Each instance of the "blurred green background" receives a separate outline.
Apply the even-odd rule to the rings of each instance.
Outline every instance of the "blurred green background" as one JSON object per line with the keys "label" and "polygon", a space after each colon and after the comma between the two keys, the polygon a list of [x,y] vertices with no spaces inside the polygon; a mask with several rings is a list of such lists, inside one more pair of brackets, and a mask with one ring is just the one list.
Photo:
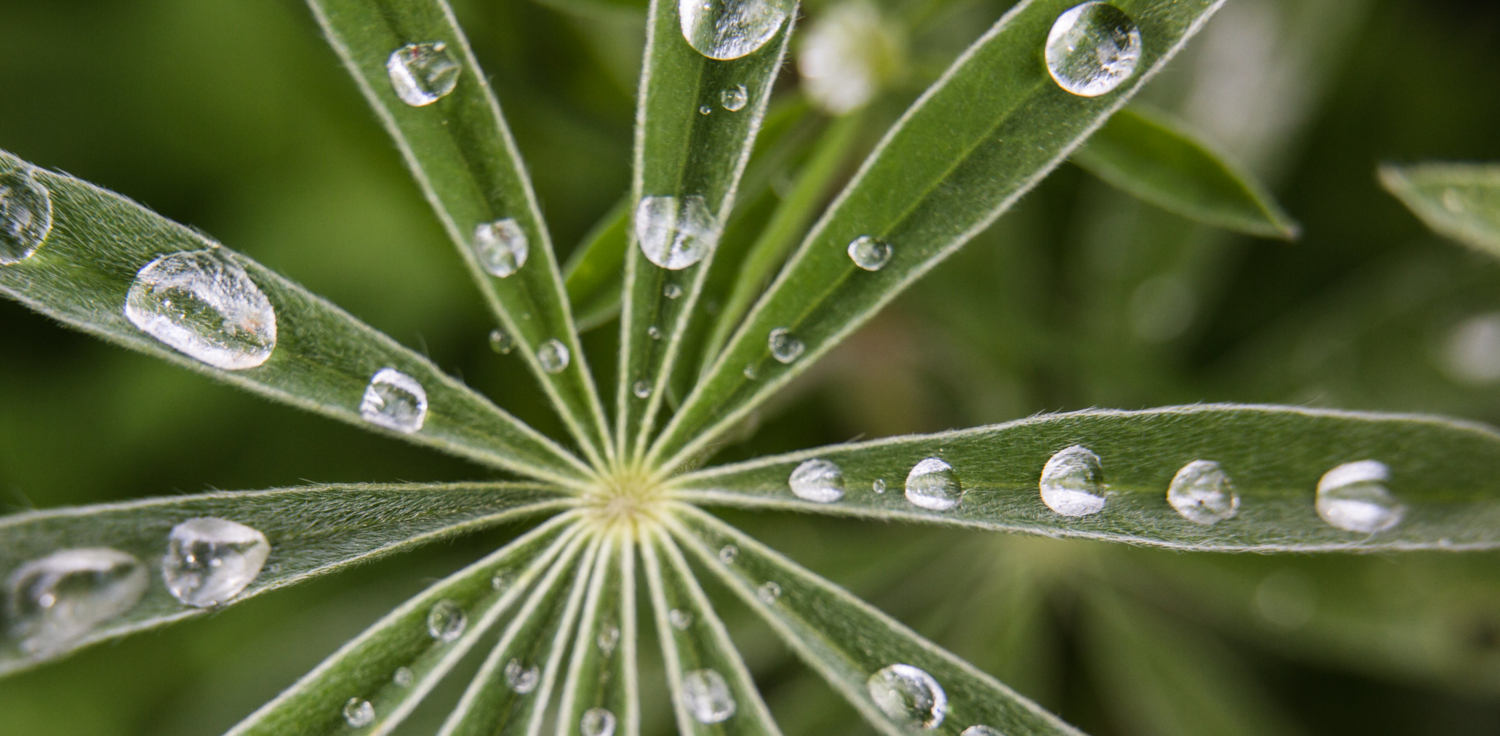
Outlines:
{"label": "blurred green background", "polygon": [[[1305,231],[1296,244],[1260,241],[1205,229],[1132,200],[1065,165],[993,228],[914,288],[763,413],[754,437],[726,449],[729,458],[856,438],[998,422],[1048,410],[1234,400],[1441,413],[1500,423],[1500,264],[1431,235],[1374,181],[1379,161],[1500,160],[1500,109],[1492,74],[1500,65],[1500,5],[1482,0],[1233,0],[1147,92],[1263,177]],[[1500,734],[1500,556],[1283,557],[1179,554],[1078,542],[740,513],[729,517],[1095,734]],[[542,429],[562,435],[518,361],[489,351],[485,308],[395,151],[299,2],[66,1],[0,3],[0,148],[126,194],[259,259],[432,358]],[[490,476],[477,467],[279,406],[65,330],[11,302],[0,302],[0,511],[207,490],[268,488],[314,481],[448,480]],[[506,539],[505,529],[373,564],[187,623],[101,647],[0,683],[0,734],[199,734],[221,732],[395,604]],[[630,0],[493,0],[456,3],[532,170],[543,210],[564,255],[626,190],[641,26]],[[864,148],[1009,3],[986,0],[887,0],[879,5],[907,52],[888,88],[866,111]],[[855,714],[731,603],[725,608],[787,733],[865,733]],[[667,733],[664,685],[648,675],[649,733]],[[425,734],[458,692],[449,688],[406,731]],[[596,366],[612,345],[612,325],[588,336]],[[799,94],[789,65],[779,99]],[[833,3],[807,2],[808,23]]]}

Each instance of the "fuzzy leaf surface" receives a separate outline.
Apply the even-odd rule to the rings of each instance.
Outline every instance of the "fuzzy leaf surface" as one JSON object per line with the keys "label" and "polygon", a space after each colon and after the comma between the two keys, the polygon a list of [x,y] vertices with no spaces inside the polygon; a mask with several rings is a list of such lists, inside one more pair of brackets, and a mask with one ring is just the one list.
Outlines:
{"label": "fuzzy leaf surface", "polygon": [[639,686],[636,654],[637,636],[634,542],[623,536],[604,542],[613,549],[598,556],[587,593],[564,684],[556,730],[557,736],[568,736],[583,732],[586,721],[601,731],[604,723],[613,723],[619,736],[637,736],[640,732]]}
{"label": "fuzzy leaf surface", "polygon": [[1379,169],[1379,178],[1383,186],[1403,203],[1433,231],[1493,255],[1500,255],[1500,165],[1480,163],[1425,163],[1406,166],[1386,165]]}

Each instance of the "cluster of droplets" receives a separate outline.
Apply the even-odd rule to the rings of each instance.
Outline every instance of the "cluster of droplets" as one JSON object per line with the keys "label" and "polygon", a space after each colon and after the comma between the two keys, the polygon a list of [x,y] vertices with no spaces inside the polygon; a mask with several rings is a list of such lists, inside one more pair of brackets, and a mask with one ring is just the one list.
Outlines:
{"label": "cluster of droplets", "polygon": [[[921,508],[938,511],[950,510],[959,504],[963,496],[963,487],[952,465],[938,457],[926,457],[914,464],[908,473],[905,483],[905,496],[908,502]],[[842,469],[834,462],[820,457],[804,461],[795,467],[788,479],[788,484],[795,496],[816,503],[835,503],[845,496],[845,479]],[[883,495],[886,485],[884,479],[875,479],[871,484],[871,492]]]}

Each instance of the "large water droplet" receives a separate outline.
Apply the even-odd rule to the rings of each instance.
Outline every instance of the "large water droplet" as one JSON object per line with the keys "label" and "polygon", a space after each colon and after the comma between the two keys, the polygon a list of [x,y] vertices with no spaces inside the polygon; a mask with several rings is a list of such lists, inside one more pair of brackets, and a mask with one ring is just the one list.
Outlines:
{"label": "large water droplet", "polygon": [[680,196],[648,196],[642,198],[636,209],[634,225],[637,241],[644,256],[655,265],[668,270],[682,270],[702,261],[715,245],[719,236],[718,226],[703,197],[696,195]]}
{"label": "large water droplet", "polygon": [[472,246],[476,258],[485,271],[499,278],[505,278],[517,272],[526,262],[529,251],[527,236],[515,219],[508,218],[477,225],[473,233]]}
{"label": "large water droplet", "polygon": [[1042,501],[1053,511],[1064,516],[1077,517],[1098,513],[1104,506],[1102,465],[1099,457],[1085,446],[1073,445],[1056,453],[1046,462],[1040,477],[1039,488]]}
{"label": "large water droplet", "polygon": [[811,459],[801,463],[791,473],[789,479],[789,487],[798,498],[819,503],[831,503],[839,500],[844,494],[844,479],[841,469],[833,462],[822,459]]}
{"label": "large water droplet", "polygon": [[540,672],[537,666],[526,666],[516,659],[512,659],[507,662],[503,672],[508,686],[515,692],[519,694],[527,694],[533,691],[539,683]]}
{"label": "large water droplet", "polygon": [[678,0],[679,20],[682,34],[690,46],[706,57],[719,60],[730,60],[740,58],[758,50],[772,38],[788,16],[791,3],[786,0]]}
{"label": "large water droplet", "polygon": [[744,85],[740,84],[733,87],[722,90],[721,95],[721,103],[724,109],[731,112],[737,112],[745,108],[748,102],[748,94]]}
{"label": "large water droplet", "polygon": [[382,368],[373,375],[363,395],[359,409],[362,417],[371,423],[384,428],[407,434],[415,433],[421,429],[425,421],[428,405],[426,391],[414,378],[392,368]]}
{"label": "large water droplet", "polygon": [[499,328],[494,328],[489,335],[489,342],[492,350],[499,354],[508,354],[514,349],[515,345],[514,340],[503,330]]}
{"label": "large water droplet", "polygon": [[204,607],[221,604],[235,597],[258,576],[269,555],[270,545],[265,535],[258,530],[240,523],[212,517],[199,517],[182,522],[173,527],[169,535],[167,552],[162,563],[162,572],[165,585],[174,597],[189,606]]}
{"label": "large water droplet", "polygon": [[553,338],[542,342],[537,349],[537,360],[544,371],[550,374],[558,374],[568,367],[570,360],[570,351],[560,340]]}
{"label": "large water droplet", "polygon": [[668,618],[670,625],[677,630],[685,630],[690,627],[693,621],[693,615],[686,610],[674,608],[669,611]]}
{"label": "large water droplet", "polygon": [[35,179],[29,170],[14,169],[0,174],[0,265],[15,264],[33,255],[47,237],[52,226],[52,208],[50,194],[46,187]]}
{"label": "large water droplet", "polygon": [[951,465],[942,459],[935,457],[928,457],[916,463],[910,471],[905,482],[905,497],[912,504],[925,509],[940,511],[952,509],[960,503],[963,493],[961,484]]}
{"label": "large water droplet", "polygon": [[892,664],[872,674],[867,681],[868,693],[879,709],[894,722],[904,727],[928,730],[937,728],[945,719],[947,708],[947,696],[940,684],[926,671],[908,664]]}
{"label": "large water droplet", "polygon": [[736,709],[736,702],[723,676],[717,671],[710,669],[701,669],[688,672],[683,676],[682,687],[684,702],[690,714],[699,722],[705,724],[721,723],[731,717]]}
{"label": "large water droplet", "polygon": [[1398,503],[1385,485],[1389,478],[1389,468],[1382,463],[1371,459],[1342,464],[1332,469],[1321,477],[1317,487],[1315,504],[1318,515],[1328,524],[1347,531],[1372,534],[1391,529],[1401,521],[1406,511],[1405,507]]}
{"label": "large water droplet", "polygon": [[617,723],[615,715],[608,709],[599,707],[589,709],[583,713],[580,719],[579,728],[581,736],[612,736],[615,732]]}
{"label": "large water droplet", "polygon": [[1063,12],[1054,22],[1047,39],[1044,54],[1048,72],[1059,86],[1072,94],[1085,97],[1095,97],[1113,91],[1134,73],[1142,52],[1141,34],[1137,24],[1124,12],[1106,2],[1086,2]]}
{"label": "large water droplet", "polygon": [[438,41],[403,45],[391,53],[387,61],[387,71],[393,88],[399,98],[408,105],[418,107],[429,105],[451,93],[456,86],[462,67],[447,50],[446,42]]}
{"label": "large water droplet", "polygon": [[7,616],[12,635],[19,639],[21,648],[29,654],[46,654],[57,651],[99,625],[128,611],[139,601],[147,589],[148,577],[144,567],[134,556],[109,548],[78,548],[65,550],[22,564],[12,572],[7,581]]}
{"label": "large water droplet", "polygon": [[780,597],[782,593],[782,589],[780,585],[773,581],[766,581],[759,586],[757,590],[757,598],[763,603],[768,605],[776,602]]}
{"label": "large water droplet", "polygon": [[768,336],[768,346],[773,357],[779,362],[786,364],[794,362],[805,350],[805,344],[799,339],[792,335],[788,329],[779,327],[771,330]]}
{"label": "large water droplet", "polygon": [[427,619],[427,631],[432,638],[442,642],[452,642],[461,636],[466,627],[467,619],[465,612],[458,604],[450,600],[441,600],[430,609]]}
{"label": "large water droplet", "polygon": [[1005,736],[1002,732],[986,725],[973,725],[963,730],[959,736]]}
{"label": "large water droplet", "polygon": [[868,235],[861,235],[850,242],[847,252],[851,260],[861,269],[872,272],[878,271],[886,265],[893,253],[893,247],[888,243]]}
{"label": "large water droplet", "polygon": [[375,719],[375,711],[373,706],[369,701],[356,696],[348,699],[345,704],[342,712],[346,722],[350,727],[359,728],[370,725]]}
{"label": "large water droplet", "polygon": [[172,348],[209,365],[226,370],[243,370],[261,365],[272,355],[277,339],[276,313],[267,298],[244,270],[227,255],[216,249],[174,253],[160,256],[139,270],[128,292],[123,313],[133,325]]}
{"label": "large water droplet", "polygon": [[1206,460],[1195,460],[1183,466],[1176,474],[1168,487],[1167,501],[1179,514],[1190,521],[1204,525],[1211,525],[1235,516],[1239,503],[1239,498],[1228,475],[1217,462]]}

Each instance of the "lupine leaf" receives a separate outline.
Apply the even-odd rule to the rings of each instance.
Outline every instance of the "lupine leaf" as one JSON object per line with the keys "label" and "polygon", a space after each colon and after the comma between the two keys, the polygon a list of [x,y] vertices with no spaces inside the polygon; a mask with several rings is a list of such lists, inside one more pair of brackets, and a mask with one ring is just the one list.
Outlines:
{"label": "lupine leaf", "polygon": [[637,736],[640,731],[640,710],[636,650],[637,634],[633,541],[623,537],[605,542],[614,549],[599,556],[584,605],[584,612],[572,648],[572,655],[564,685],[556,732],[560,736],[582,733],[614,733],[623,736]]}
{"label": "lupine leaf", "polygon": [[1385,165],[1379,169],[1379,179],[1386,189],[1398,198],[1431,229],[1440,234],[1484,251],[1492,255],[1500,255],[1500,165],[1480,163],[1425,163],[1405,166]]}

